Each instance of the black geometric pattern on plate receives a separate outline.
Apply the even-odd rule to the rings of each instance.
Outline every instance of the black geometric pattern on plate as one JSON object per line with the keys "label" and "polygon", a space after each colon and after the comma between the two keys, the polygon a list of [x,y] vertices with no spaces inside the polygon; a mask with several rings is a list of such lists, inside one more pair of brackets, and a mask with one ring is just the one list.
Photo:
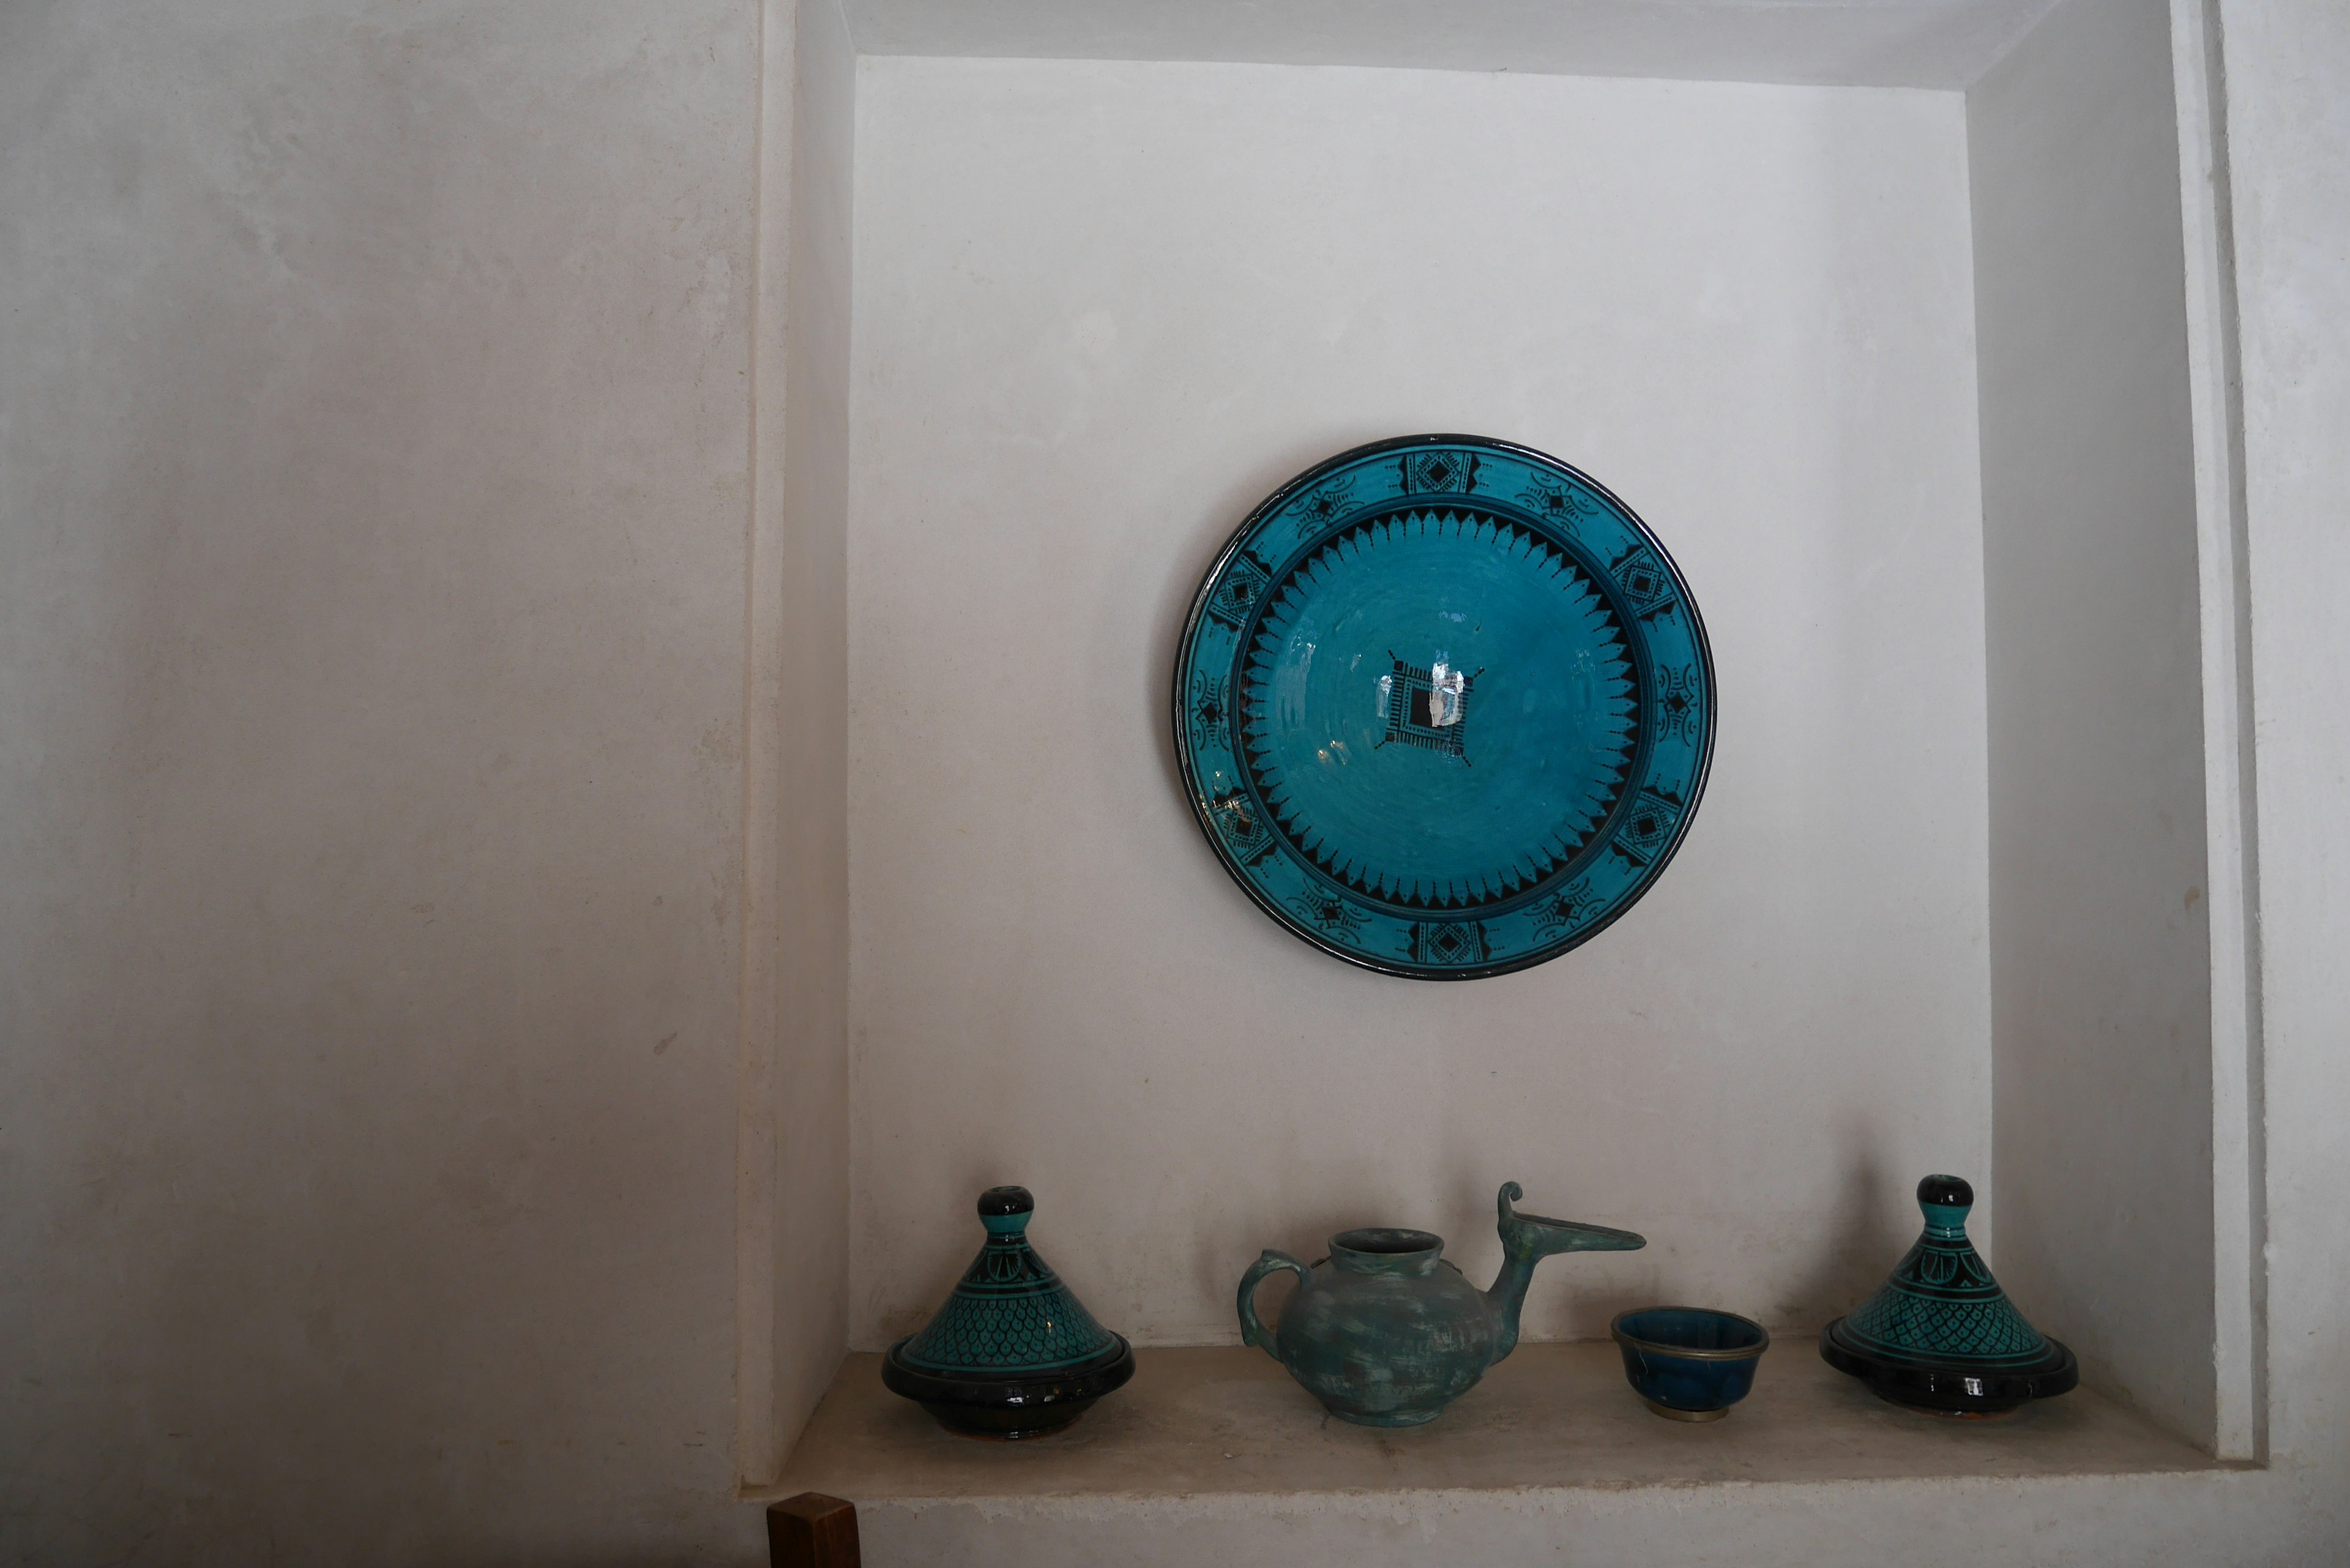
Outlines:
{"label": "black geometric pattern on plate", "polygon": [[1670,576],[1649,546],[1636,542],[1610,561],[1608,569],[1640,619],[1650,619],[1670,613],[1676,601]]}
{"label": "black geometric pattern on plate", "polygon": [[1527,488],[1519,494],[1517,502],[1535,515],[1572,535],[1576,518],[1582,515],[1596,515],[1599,510],[1597,504],[1569,485],[1537,477],[1530,481]]}
{"label": "black geometric pattern on plate", "polygon": [[1381,743],[1403,742],[1463,759],[1469,704],[1476,676],[1448,673],[1445,691],[1440,692],[1434,670],[1409,664],[1390,653],[1391,668],[1387,732]]}
{"label": "black geometric pattern on plate", "polygon": [[1299,540],[1309,538],[1338,521],[1347,509],[1356,477],[1349,474],[1339,476],[1318,488],[1299,505],[1296,533]]}
{"label": "black geometric pattern on plate", "polygon": [[1236,632],[1241,630],[1260,602],[1270,578],[1270,566],[1253,551],[1244,549],[1236,554],[1225,577],[1206,604],[1207,614]]}
{"label": "black geometric pattern on plate", "polygon": [[1538,935],[1546,940],[1574,929],[1596,911],[1603,900],[1589,888],[1587,879],[1579,879],[1543,899],[1536,907],[1534,918]]}
{"label": "black geometric pattern on plate", "polygon": [[1194,745],[1203,748],[1229,748],[1227,732],[1229,711],[1226,694],[1227,681],[1204,672],[1195,675],[1192,684],[1190,714]]}
{"label": "black geometric pattern on plate", "polygon": [[1214,795],[1210,802],[1211,815],[1237,859],[1244,866],[1255,866],[1274,852],[1277,843],[1244,790],[1237,784]]}
{"label": "black geometric pattern on plate", "polygon": [[1409,494],[1455,493],[1468,493],[1475,489],[1479,461],[1474,454],[1441,449],[1409,453],[1400,462],[1402,490]]}
{"label": "black geometric pattern on plate", "polygon": [[1415,922],[1410,924],[1403,949],[1414,962],[1454,966],[1486,961],[1498,949],[1482,920],[1451,922]]}
{"label": "black geometric pattern on plate", "polygon": [[1356,940],[1360,931],[1368,922],[1368,916],[1347,898],[1327,889],[1311,888],[1295,895],[1288,902],[1297,913],[1326,935],[1350,941]]}
{"label": "black geometric pattern on plate", "polygon": [[1643,784],[1627,809],[1620,827],[1609,843],[1612,850],[1635,866],[1646,866],[1670,839],[1684,805],[1680,794]]}
{"label": "black geometric pattern on plate", "polygon": [[1700,715],[1698,684],[1694,666],[1659,669],[1656,678],[1658,732],[1661,739],[1686,741],[1693,739]]}

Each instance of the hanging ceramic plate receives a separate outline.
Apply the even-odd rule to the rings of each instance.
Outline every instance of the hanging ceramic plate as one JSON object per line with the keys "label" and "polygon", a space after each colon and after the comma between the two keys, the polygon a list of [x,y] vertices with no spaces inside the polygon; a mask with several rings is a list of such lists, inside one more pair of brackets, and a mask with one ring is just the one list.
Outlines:
{"label": "hanging ceramic plate", "polygon": [[1632,511],[1590,477],[1537,451],[1482,438],[1441,435],[1382,441],[1336,456],[1284,485],[1252,514],[1210,569],[1184,629],[1175,670],[1174,730],[1186,785],[1208,839],[1229,871],[1266,912],[1304,940],[1351,963],[1429,980],[1477,978],[1542,963],[1593,937],[1638,900],[1669,862],[1697,806],[1711,753],[1715,697],[1711,654],[1696,606],[1669,555]]}

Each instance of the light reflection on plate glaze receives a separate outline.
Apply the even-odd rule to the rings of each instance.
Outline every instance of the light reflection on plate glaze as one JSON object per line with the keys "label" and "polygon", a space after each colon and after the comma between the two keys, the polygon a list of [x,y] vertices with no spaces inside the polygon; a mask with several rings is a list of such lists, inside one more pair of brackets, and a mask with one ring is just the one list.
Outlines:
{"label": "light reflection on plate glaze", "polygon": [[1384,442],[1343,454],[1292,482],[1253,512],[1209,571],[1184,631],[1175,677],[1175,735],[1189,792],[1217,855],[1259,905],[1298,936],[1354,963],[1418,978],[1473,978],[1543,962],[1596,934],[1647,890],[1679,843],[1703,786],[1713,732],[1713,676],[1701,620],[1669,555],[1627,507],[1586,475],[1537,452],[1480,438],[1439,435]]}

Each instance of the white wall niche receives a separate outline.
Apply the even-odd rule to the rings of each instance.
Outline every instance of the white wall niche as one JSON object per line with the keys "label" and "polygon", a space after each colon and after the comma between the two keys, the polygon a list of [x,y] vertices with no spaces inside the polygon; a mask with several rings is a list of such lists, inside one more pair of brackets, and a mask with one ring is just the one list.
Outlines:
{"label": "white wall niche", "polygon": [[[1433,69],[1232,31],[1101,59],[1101,19],[1017,7],[988,41],[870,1],[847,9],[858,45],[846,597],[848,653],[848,1346],[871,1351],[920,1322],[970,1251],[969,1197],[1000,1179],[1037,1189],[1039,1241],[1103,1316],[1146,1345],[1228,1343],[1231,1282],[1253,1252],[1380,1218],[1439,1230],[1472,1275],[1492,1266],[1491,1189],[1513,1177],[1545,1206],[1649,1234],[1646,1253],[1572,1261],[1536,1282],[1529,1337],[1591,1337],[1619,1306],[1666,1297],[1719,1302],[1803,1335],[1865,1294],[1915,1231],[1914,1179],[1944,1168],[1976,1179],[1979,1238],[2029,1313],[2081,1351],[2089,1384],[2222,1459],[2257,1456],[2256,1282],[2227,1229],[2257,1189],[2241,1131],[2252,1050],[2213,971],[2244,963],[2242,858],[2210,843],[2242,808],[2206,762],[2241,740],[2203,685],[2241,620],[2202,580],[2236,528],[2209,481],[2227,427],[2195,373],[2222,325],[2187,288],[2215,241],[2180,204],[2181,169],[2211,157],[2202,99],[2173,92],[2173,57],[2201,59],[2200,11],[2142,0],[1943,8],[1992,42],[1926,67],[1802,65],[1716,30],[1639,78],[1594,56],[1559,74]],[[1564,961],[1472,986],[1433,986],[1357,972],[1289,940],[1214,867],[1175,784],[1163,704],[1175,628],[1207,559],[1250,504],[1291,473],[1356,441],[1428,429],[1523,440],[1591,470],[1643,513],[1690,576],[1721,669],[1722,727],[1706,805],[1676,866],[1630,918]],[[2068,762],[2048,732],[2086,723],[2095,745]],[[1862,27],[1861,7],[1827,7],[1800,26]]]}
{"label": "white wall niche", "polygon": [[[1980,519],[1963,117],[1955,93],[1253,65],[878,58],[860,75],[851,562],[851,1015],[856,1044],[853,1341],[868,1349],[920,1325],[968,1248],[967,1188],[1021,1179],[1039,1193],[1039,1240],[1088,1263],[1092,1297],[1146,1344],[1208,1343],[1232,1334],[1231,1283],[1262,1244],[1312,1249],[1333,1229],[1386,1215],[1446,1233],[1464,1268],[1492,1268],[1493,1189],[1517,1179],[1533,1202],[1650,1235],[1643,1253],[1574,1260],[1534,1293],[1531,1333],[1589,1338],[1617,1308],[1659,1295],[1730,1303],[1775,1323],[1820,1321],[1904,1245],[1917,1173],[1990,1165]],[[1640,511],[1676,554],[1708,621],[1723,703],[1709,794],[1670,873],[1614,930],[1564,960],[1493,981],[1440,986],[1356,971],[1297,943],[1255,912],[1214,862],[1172,776],[1165,691],[1175,633],[1205,566],[1246,509],[1290,474],[1366,439],[1457,429],[1523,441],[1586,467]]]}

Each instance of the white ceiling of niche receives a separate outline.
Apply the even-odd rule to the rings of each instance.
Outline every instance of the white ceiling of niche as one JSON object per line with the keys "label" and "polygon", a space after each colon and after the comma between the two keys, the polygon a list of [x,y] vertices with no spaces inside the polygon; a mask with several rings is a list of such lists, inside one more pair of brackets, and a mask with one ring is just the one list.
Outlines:
{"label": "white ceiling of niche", "polygon": [[1329,64],[1811,84],[1965,88],[2060,0],[841,0],[860,54]]}

